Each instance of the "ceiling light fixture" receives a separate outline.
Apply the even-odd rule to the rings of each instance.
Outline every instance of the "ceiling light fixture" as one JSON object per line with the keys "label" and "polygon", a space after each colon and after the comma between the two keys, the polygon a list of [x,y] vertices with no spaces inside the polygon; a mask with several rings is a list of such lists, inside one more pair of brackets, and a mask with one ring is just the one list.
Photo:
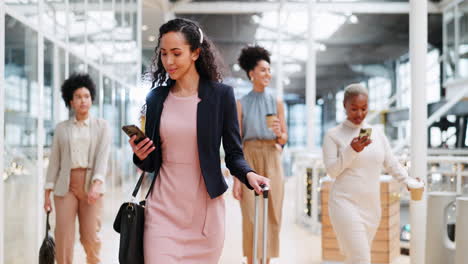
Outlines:
{"label": "ceiling light fixture", "polygon": [[358,17],[355,15],[351,15],[350,17],[349,15],[349,19],[348,17],[350,23],[353,24],[357,24],[359,21]]}
{"label": "ceiling light fixture", "polygon": [[156,40],[156,37],[152,35],[148,37],[148,41],[153,42]]}
{"label": "ceiling light fixture", "polygon": [[235,72],[241,71],[240,70],[240,66],[236,63],[235,65],[234,63],[232,67]]}
{"label": "ceiling light fixture", "polygon": [[261,17],[259,15],[255,14],[256,15],[252,15],[251,18],[253,22],[253,23],[258,24],[260,23],[261,19]]}
{"label": "ceiling light fixture", "polygon": [[316,50],[322,52],[326,51],[327,50],[327,46],[325,44],[321,43],[317,43],[316,46]]}
{"label": "ceiling light fixture", "polygon": [[148,30],[148,26],[146,25],[142,25],[142,29],[143,31],[147,31]]}

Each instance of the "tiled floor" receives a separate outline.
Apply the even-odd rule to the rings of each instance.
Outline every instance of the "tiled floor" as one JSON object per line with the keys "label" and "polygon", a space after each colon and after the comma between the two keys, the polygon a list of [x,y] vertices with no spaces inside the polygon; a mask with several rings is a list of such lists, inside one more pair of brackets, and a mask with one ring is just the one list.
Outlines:
{"label": "tiled floor", "polygon": [[[281,257],[272,261],[271,264],[317,264],[321,263],[321,241],[320,237],[312,234],[307,230],[295,224],[293,219],[294,188],[294,182],[287,180],[284,207],[283,225],[281,236]],[[220,264],[243,264],[241,241],[241,221],[240,210],[238,202],[232,198],[231,192],[225,193],[227,213],[226,222],[226,239],[223,253]],[[113,264],[118,263],[117,257],[118,247],[118,236],[112,229],[112,223],[114,215],[123,197],[112,197],[108,196],[106,210],[104,221],[103,235],[104,239],[102,254],[104,264]],[[75,263],[86,263],[83,250],[80,244],[76,243]],[[409,258],[407,257],[401,257],[392,264],[409,264]]]}

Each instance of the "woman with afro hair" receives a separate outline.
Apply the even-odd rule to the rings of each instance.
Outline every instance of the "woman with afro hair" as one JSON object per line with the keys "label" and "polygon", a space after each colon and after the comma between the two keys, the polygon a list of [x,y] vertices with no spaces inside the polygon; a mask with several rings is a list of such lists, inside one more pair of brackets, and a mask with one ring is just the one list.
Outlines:
{"label": "woman with afro hair", "polygon": [[[271,81],[270,60],[270,55],[267,50],[259,46],[250,46],[243,49],[238,60],[240,67],[246,72],[247,76],[252,83],[252,90],[237,102],[238,117],[240,126],[244,152],[247,161],[255,171],[270,179],[271,191],[269,198],[267,263],[271,258],[279,257],[279,236],[281,224],[284,186],[283,181],[283,170],[281,164],[282,145],[287,143],[288,136],[285,122],[284,103],[264,91]],[[234,198],[240,201],[243,218],[243,251],[248,260],[249,264],[253,262],[252,255],[254,213],[254,195],[250,192],[235,179],[233,192]],[[265,116],[273,114],[272,122],[268,126]],[[263,234],[259,233],[259,245],[262,245]],[[260,246],[256,256],[261,256]],[[263,230],[260,224],[259,231]],[[262,218],[258,223],[263,223]]]}
{"label": "woman with afro hair", "polygon": [[54,192],[54,199],[56,219],[55,237],[56,247],[56,260],[58,264],[72,264],[75,238],[75,220],[78,215],[80,239],[87,256],[86,263],[91,264],[101,263],[100,257],[101,241],[99,235],[101,224],[101,217],[103,202],[103,194],[105,190],[105,179],[111,143],[110,129],[107,121],[92,117],[89,112],[96,93],[95,84],[88,74],[72,74],[63,84],[61,90],[64,103],[73,113],[72,118],[58,124],[55,129],[46,180],[44,209],[49,212],[53,209],[49,193]]}

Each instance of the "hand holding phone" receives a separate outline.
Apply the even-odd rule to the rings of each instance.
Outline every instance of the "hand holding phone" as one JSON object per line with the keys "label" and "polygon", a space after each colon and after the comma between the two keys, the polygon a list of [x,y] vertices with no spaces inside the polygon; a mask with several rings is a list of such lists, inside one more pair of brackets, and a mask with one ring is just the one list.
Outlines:
{"label": "hand holding phone", "polygon": [[372,128],[362,128],[360,129],[359,138],[361,138],[365,137],[370,138],[372,133]]}
{"label": "hand holding phone", "polygon": [[130,138],[129,142],[135,155],[141,160],[142,160],[146,159],[151,152],[155,150],[155,146],[154,146],[152,141],[147,137],[145,135],[139,128],[133,125],[132,125],[121,127],[124,131]]}
{"label": "hand holding phone", "polygon": [[370,128],[362,128],[360,131],[359,136],[353,139],[350,145],[356,152],[360,152],[370,144],[372,143],[371,137],[372,131],[372,129]]}
{"label": "hand holding phone", "polygon": [[135,140],[133,141],[137,144],[143,140],[143,139],[147,137],[145,135],[137,126],[133,125],[126,125],[122,127],[122,129],[130,138],[134,136],[135,135],[137,136]]}

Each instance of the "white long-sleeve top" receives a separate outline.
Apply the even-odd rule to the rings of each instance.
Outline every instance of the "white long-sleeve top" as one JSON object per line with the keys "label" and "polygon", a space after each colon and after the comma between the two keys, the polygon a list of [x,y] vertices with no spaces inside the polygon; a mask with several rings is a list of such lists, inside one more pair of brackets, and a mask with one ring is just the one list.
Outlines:
{"label": "white long-sleeve top", "polygon": [[82,121],[78,121],[75,116],[73,121],[71,133],[71,160],[72,164],[71,169],[82,168],[88,168],[89,152],[91,141],[90,139],[91,137],[89,125],[89,119]]}
{"label": "white long-sleeve top", "polygon": [[[323,148],[323,159],[328,175],[335,180],[331,188],[330,199],[344,199],[353,204],[361,210],[360,214],[366,222],[373,225],[378,224],[380,217],[380,175],[384,169],[401,183],[407,183],[408,173],[394,156],[387,139],[383,131],[365,123],[358,125],[353,124],[351,121],[347,120],[345,122],[329,130],[324,137]],[[371,127],[373,131],[371,137],[372,143],[359,153],[350,146],[352,139],[358,136],[361,127],[366,128]]]}

